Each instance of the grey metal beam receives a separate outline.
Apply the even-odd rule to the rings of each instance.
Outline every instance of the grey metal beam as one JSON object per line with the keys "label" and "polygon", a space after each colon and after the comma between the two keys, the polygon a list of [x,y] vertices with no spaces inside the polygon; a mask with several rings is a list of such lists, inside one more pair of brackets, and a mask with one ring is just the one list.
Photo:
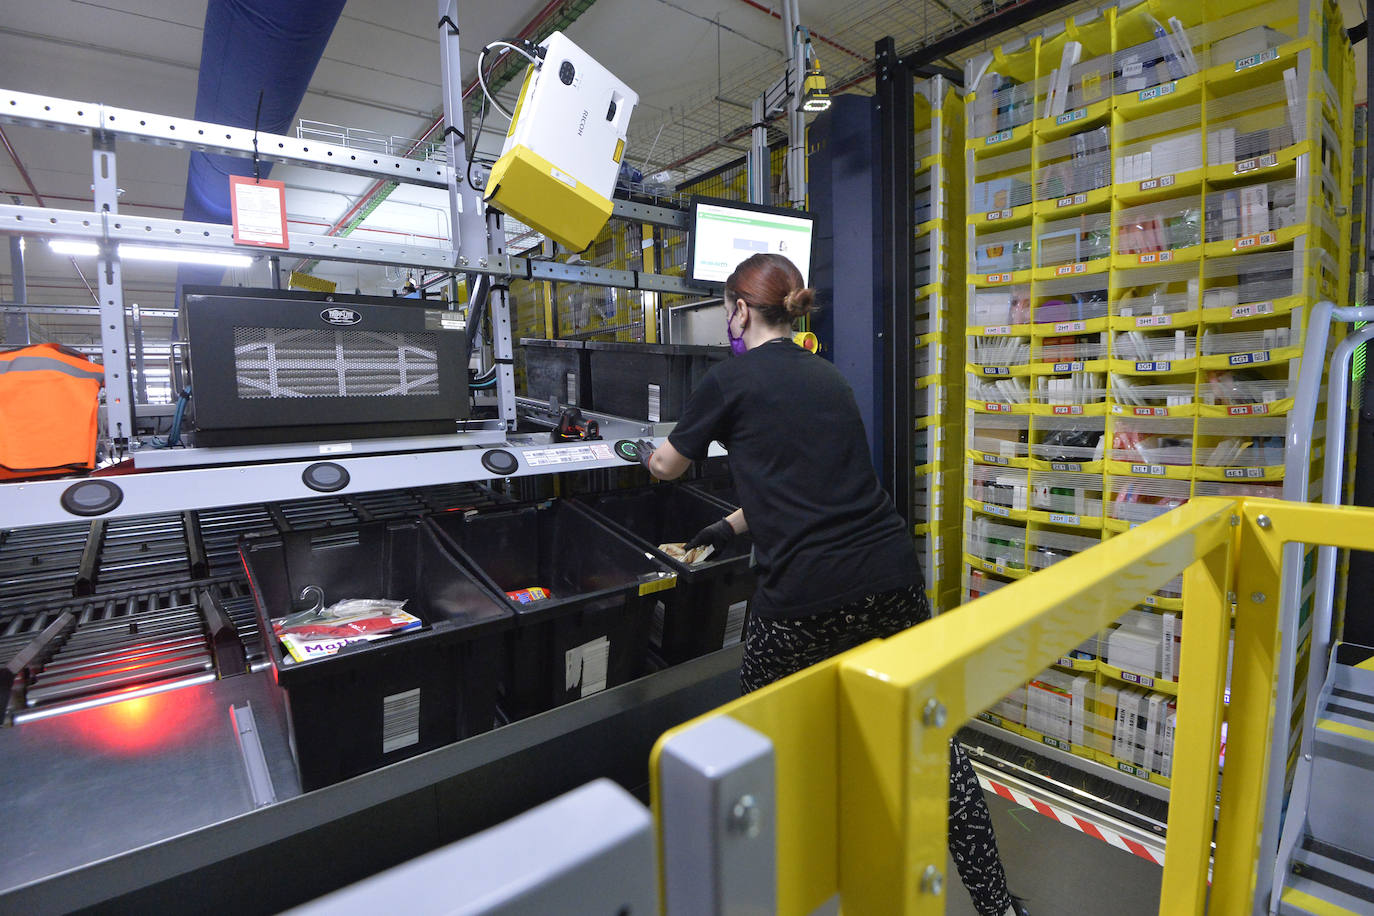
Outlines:
{"label": "grey metal beam", "polygon": [[[254,155],[253,130],[76,100],[0,89],[0,122],[89,134],[102,129],[121,139],[193,151],[249,158]],[[283,135],[257,133],[260,159],[271,162],[299,165],[374,178],[447,189],[451,172],[447,164],[394,156]]]}

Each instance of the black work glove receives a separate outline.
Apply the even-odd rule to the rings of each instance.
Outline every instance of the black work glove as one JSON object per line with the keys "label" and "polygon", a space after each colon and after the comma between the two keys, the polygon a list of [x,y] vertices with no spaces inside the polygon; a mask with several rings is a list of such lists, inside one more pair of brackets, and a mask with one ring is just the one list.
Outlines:
{"label": "black work glove", "polygon": [[639,458],[639,462],[643,468],[651,473],[650,464],[650,460],[656,448],[652,441],[647,439],[641,439],[636,442],[636,447]]}
{"label": "black work glove", "polygon": [[709,545],[719,552],[735,535],[735,531],[727,519],[722,518],[699,531],[693,538],[684,545],[684,550],[690,550],[695,548]]}

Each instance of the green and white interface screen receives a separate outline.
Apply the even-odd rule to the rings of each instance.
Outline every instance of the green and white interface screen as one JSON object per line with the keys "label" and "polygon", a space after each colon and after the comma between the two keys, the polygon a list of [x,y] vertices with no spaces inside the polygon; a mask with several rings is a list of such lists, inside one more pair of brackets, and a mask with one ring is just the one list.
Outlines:
{"label": "green and white interface screen", "polygon": [[809,216],[791,216],[699,203],[697,207],[696,230],[691,277],[700,282],[724,283],[739,263],[756,253],[764,252],[784,255],[797,266],[805,283],[808,278],[813,222]]}

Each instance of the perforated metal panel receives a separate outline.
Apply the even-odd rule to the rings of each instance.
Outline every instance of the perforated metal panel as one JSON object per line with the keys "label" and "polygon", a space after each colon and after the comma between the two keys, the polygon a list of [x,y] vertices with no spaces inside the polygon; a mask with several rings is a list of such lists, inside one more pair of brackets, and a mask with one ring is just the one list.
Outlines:
{"label": "perforated metal panel", "polygon": [[428,396],[438,397],[440,393],[437,350],[438,332],[414,332],[256,327],[234,327],[234,367],[238,398],[245,399]]}

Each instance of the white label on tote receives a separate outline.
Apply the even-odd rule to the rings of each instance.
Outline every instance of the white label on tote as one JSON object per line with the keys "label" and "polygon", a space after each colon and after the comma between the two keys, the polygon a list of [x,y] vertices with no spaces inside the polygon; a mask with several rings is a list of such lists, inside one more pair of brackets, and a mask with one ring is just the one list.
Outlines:
{"label": "white label on tote", "polygon": [[728,609],[723,642],[722,647],[728,647],[736,645],[741,641],[748,603],[745,599],[730,605]]}
{"label": "white label on tote", "polygon": [[580,698],[604,690],[606,686],[609,657],[609,639],[603,636],[582,645],[569,650],[565,654],[565,689],[570,690],[580,687]]}
{"label": "white label on tote", "polygon": [[382,749],[383,754],[419,743],[420,688],[410,690],[383,698]]}
{"label": "white label on tote", "polygon": [[661,416],[661,401],[660,386],[655,384],[647,385],[648,404],[647,421],[655,423],[660,422]]}

